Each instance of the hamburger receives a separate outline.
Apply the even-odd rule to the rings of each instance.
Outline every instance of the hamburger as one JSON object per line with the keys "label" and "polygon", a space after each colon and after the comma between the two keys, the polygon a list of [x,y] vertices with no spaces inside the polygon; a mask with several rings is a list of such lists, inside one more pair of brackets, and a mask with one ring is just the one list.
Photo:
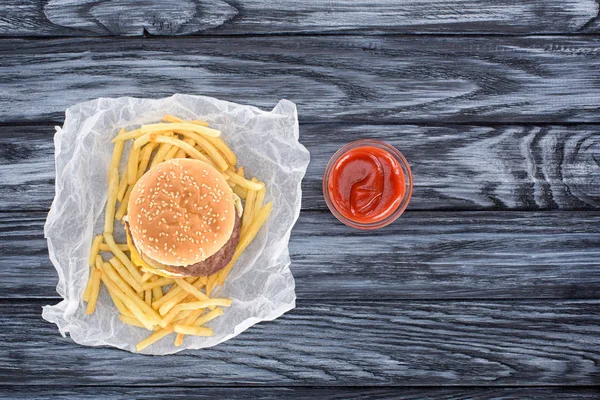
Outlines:
{"label": "hamburger", "polygon": [[224,177],[218,170],[205,162],[193,159],[173,159],[161,163],[143,175],[133,187],[128,203],[127,215],[124,219],[128,242],[133,262],[146,271],[169,277],[194,276],[206,276],[214,274],[226,266],[231,260],[240,237],[242,207],[240,198],[234,194]]}

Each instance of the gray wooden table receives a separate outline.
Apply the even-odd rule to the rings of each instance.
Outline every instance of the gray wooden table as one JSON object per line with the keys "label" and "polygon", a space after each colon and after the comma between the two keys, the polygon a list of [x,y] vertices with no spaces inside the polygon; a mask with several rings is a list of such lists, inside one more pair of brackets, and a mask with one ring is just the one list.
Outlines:
{"label": "gray wooden table", "polygon": [[[593,0],[533,0],[331,1],[201,0],[169,1],[87,0],[2,0],[0,12],[0,398],[364,398],[598,398],[600,394],[600,33],[599,3]],[[57,275],[48,258],[42,227],[53,196],[53,126],[61,124],[66,106],[102,96],[164,97],[177,92],[208,95],[270,109],[282,97],[298,103],[302,141],[313,157],[303,187],[303,209],[289,244],[298,294],[297,308],[274,322],[259,324],[233,340],[211,349],[156,358],[105,348],[83,348],[60,336],[55,326],[40,319],[41,305],[57,302]],[[393,225],[372,233],[354,231],[338,223],[327,210],[321,194],[321,176],[327,160],[344,142],[365,137],[381,138],[398,147],[410,161],[415,179],[414,195],[407,212]]]}

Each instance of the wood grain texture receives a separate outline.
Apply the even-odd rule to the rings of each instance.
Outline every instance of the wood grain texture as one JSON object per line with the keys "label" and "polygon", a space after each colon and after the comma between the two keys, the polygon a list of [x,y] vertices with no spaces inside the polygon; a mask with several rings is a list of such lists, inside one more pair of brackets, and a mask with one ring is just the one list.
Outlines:
{"label": "wood grain texture", "polygon": [[[296,280],[296,292],[299,299],[343,299],[360,301],[364,299],[428,299],[479,298],[489,299],[536,298],[600,298],[600,213],[563,212],[551,213],[512,212],[406,213],[394,224],[376,232],[358,232],[342,225],[330,213],[304,212],[293,230],[290,244],[291,268]],[[48,258],[42,231],[45,213],[0,213],[0,298],[57,297],[55,290],[57,275]]]}
{"label": "wood grain texture", "polygon": [[510,400],[514,399],[545,400],[550,398],[554,400],[597,400],[599,389],[591,387],[575,388],[571,387],[513,388],[444,388],[374,387],[370,388],[354,387],[350,388],[338,387],[321,388],[297,387],[163,387],[150,386],[145,387],[51,386],[17,386],[0,386],[0,399],[43,400],[91,399],[120,400],[124,398],[145,399],[199,399],[256,400],[260,399],[271,400],[287,399],[304,400],[358,400],[369,399],[420,400],[424,399],[439,400],[455,400],[459,399],[482,400]]}
{"label": "wood grain texture", "polygon": [[596,32],[598,28],[596,20],[599,5],[593,0],[569,0],[558,2],[547,0],[516,2],[509,0],[449,0],[422,0],[332,1],[304,0],[271,2],[267,0],[209,1],[205,0],[188,0],[173,2],[154,0],[133,1],[129,0],[4,0],[0,5],[0,36],[77,36],[90,35],[141,36],[145,30],[154,35],[187,35],[191,34],[220,35],[303,33],[357,33],[364,34],[413,33],[499,33],[503,34]]}
{"label": "wood grain texture", "polygon": [[98,97],[136,96],[141,97],[161,97],[176,93],[203,94],[271,109],[282,97],[297,102],[301,122],[372,122],[377,123],[436,122],[474,122],[486,124],[493,122],[600,122],[600,37],[476,37],[465,40],[461,37],[357,37],[324,36],[314,37],[285,36],[281,37],[146,39],[108,41],[104,39],[20,40],[7,39],[0,41],[0,122],[61,121],[65,108],[78,102]]}
{"label": "wood grain texture", "polygon": [[258,324],[234,339],[211,349],[182,353],[162,358],[137,355],[113,349],[82,347],[59,335],[56,327],[40,318],[42,301],[0,303],[0,385],[63,385],[220,386],[224,385],[315,386],[329,385],[344,386],[446,386],[454,384],[484,386],[523,385],[596,385],[600,376],[600,301],[422,302],[380,302],[364,300],[360,302],[299,301],[296,309],[273,322]]}
{"label": "wood grain texture", "polygon": [[[322,193],[322,175],[329,158],[347,142],[367,137],[385,140],[400,149],[410,161],[414,178],[414,190],[409,210],[590,210],[600,208],[600,126],[448,126],[317,124],[301,125],[301,140],[311,153],[311,162],[303,182],[303,210],[327,210]],[[0,137],[0,211],[23,210],[48,210],[54,196],[53,127],[49,126],[10,126],[3,128]]]}

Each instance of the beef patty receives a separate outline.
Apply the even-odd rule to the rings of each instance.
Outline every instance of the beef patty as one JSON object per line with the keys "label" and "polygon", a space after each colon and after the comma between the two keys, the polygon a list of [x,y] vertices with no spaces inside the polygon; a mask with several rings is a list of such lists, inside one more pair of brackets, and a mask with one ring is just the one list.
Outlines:
{"label": "beef patty", "polygon": [[[241,219],[236,211],[236,217],[233,231],[230,238],[221,249],[211,256],[201,262],[185,266],[173,266],[167,265],[166,270],[173,273],[189,276],[206,276],[211,275],[225,267],[231,260],[238,244],[240,240],[241,224]],[[126,228],[129,232],[129,224],[126,222]]]}

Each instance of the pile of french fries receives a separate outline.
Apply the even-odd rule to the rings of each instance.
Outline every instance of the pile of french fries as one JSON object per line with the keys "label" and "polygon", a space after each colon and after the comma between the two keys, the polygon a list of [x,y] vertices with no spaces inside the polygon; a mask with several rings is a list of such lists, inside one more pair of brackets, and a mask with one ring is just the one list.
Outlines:
{"label": "pile of french fries", "polygon": [[[208,127],[208,123],[200,120],[184,121],[172,115],[166,115],[160,123],[148,125],[129,131],[122,129],[113,140],[114,146],[109,172],[108,198],[105,213],[104,232],[94,237],[89,258],[90,274],[83,296],[86,306],[86,314],[92,314],[96,308],[102,282],[120,314],[119,318],[123,323],[153,331],[147,338],[136,345],[136,350],[140,351],[172,333],[176,333],[174,345],[181,346],[185,335],[211,336],[215,333],[205,324],[224,313],[222,307],[230,307],[231,299],[210,297],[217,284],[222,286],[236,261],[252,241],[271,212],[272,202],[265,204],[266,186],[256,178],[246,179],[243,167],[237,167],[237,156],[220,136],[220,131]],[[220,170],[235,194],[244,200],[240,241],[235,250],[232,260],[227,266],[211,276],[177,278],[161,275],[159,270],[150,270],[143,262],[131,244],[116,243],[113,236],[115,221],[121,221],[127,212],[127,204],[134,185],[143,174],[163,161],[174,158],[194,158],[205,162]],[[125,169],[120,175],[119,168],[125,145],[128,140],[133,141]]]}

